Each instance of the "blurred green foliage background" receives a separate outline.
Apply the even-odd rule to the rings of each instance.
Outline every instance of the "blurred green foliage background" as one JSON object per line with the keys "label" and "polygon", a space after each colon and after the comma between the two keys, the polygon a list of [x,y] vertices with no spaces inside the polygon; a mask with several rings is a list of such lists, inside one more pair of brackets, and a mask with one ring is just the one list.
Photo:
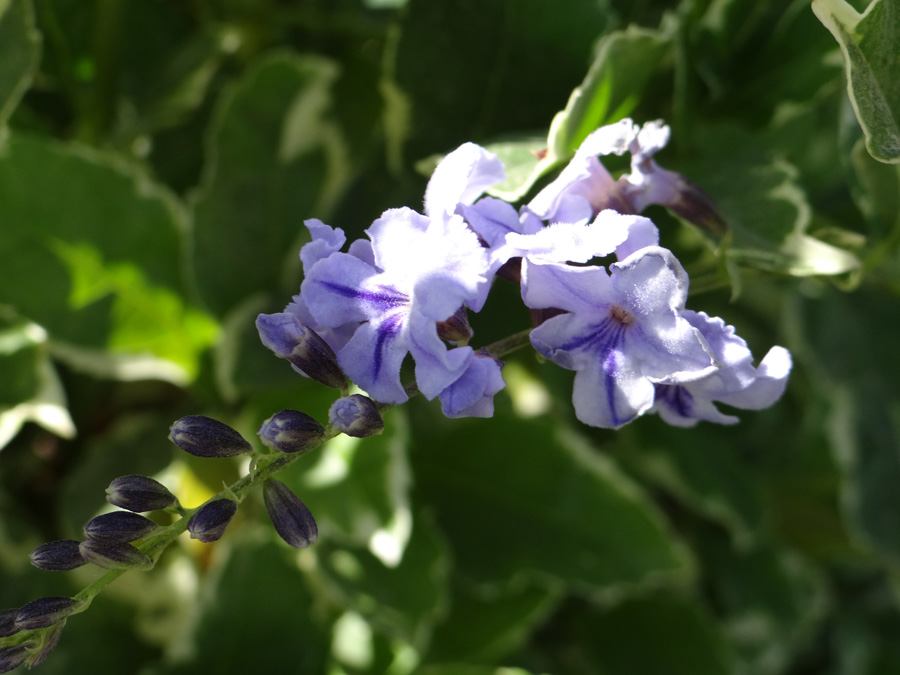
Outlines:
{"label": "blurred green foliage background", "polygon": [[[795,369],[783,401],[730,427],[671,428],[650,417],[617,432],[587,428],[573,419],[570,374],[523,351],[509,358],[494,420],[446,420],[435,405],[418,399],[388,413],[384,435],[362,441],[336,439],[282,476],[318,518],[320,543],[298,554],[276,539],[259,498],[246,501],[222,541],[208,545],[180,539],[151,573],[128,573],[67,624],[61,642],[39,673],[138,673],[243,672],[457,675],[552,673],[886,675],[900,672],[900,443],[899,351],[900,125],[900,7],[896,0],[876,0],[863,19],[839,0],[794,0],[0,0],[0,445],[0,607],[17,607],[42,595],[70,595],[97,576],[95,567],[53,574],[29,566],[28,551],[50,539],[78,538],[83,523],[105,506],[103,489],[116,475],[158,475],[191,507],[241,475],[239,462],[188,458],[165,440],[170,422],[188,413],[217,416],[253,439],[258,424],[278,409],[297,408],[324,420],[333,396],[261,347],[253,323],[256,313],[279,311],[299,288],[303,219],[317,217],[356,238],[386,207],[420,207],[428,172],[438,158],[466,140],[484,144],[504,157],[511,177],[498,191],[513,201],[533,194],[594,127],[625,117],[669,122],[673,140],[657,160],[703,186],[725,215],[730,232],[718,239],[655,207],[648,211],[693,278],[689,307],[725,317],[760,358],[773,343],[792,350]],[[529,326],[515,288],[501,285],[473,323],[478,347]]]}

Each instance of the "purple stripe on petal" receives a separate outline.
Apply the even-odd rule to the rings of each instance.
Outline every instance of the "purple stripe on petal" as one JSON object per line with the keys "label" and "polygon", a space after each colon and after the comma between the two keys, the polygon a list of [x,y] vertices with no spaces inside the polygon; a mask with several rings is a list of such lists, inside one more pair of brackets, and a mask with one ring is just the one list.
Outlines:
{"label": "purple stripe on petal", "polygon": [[671,409],[681,417],[689,419],[694,417],[694,397],[685,387],[673,385],[656,385],[656,396]]}
{"label": "purple stripe on petal", "polygon": [[392,308],[409,304],[409,297],[401,292],[391,287],[383,286],[379,287],[380,292],[367,291],[329,281],[318,281],[322,286],[335,293],[344,297],[361,300],[367,304],[387,310]]}
{"label": "purple stripe on petal", "polygon": [[384,361],[384,352],[400,332],[405,314],[398,312],[388,317],[377,326],[377,337],[373,357],[373,377],[377,380],[380,376],[381,371]]}

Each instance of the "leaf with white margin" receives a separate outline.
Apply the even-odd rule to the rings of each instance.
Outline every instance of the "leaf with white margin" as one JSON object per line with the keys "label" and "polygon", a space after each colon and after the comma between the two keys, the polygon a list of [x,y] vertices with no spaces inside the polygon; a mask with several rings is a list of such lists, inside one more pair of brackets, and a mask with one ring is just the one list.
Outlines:
{"label": "leaf with white margin", "polygon": [[15,405],[0,410],[0,448],[4,447],[18,432],[25,423],[30,421],[63,438],[75,437],[76,429],[68,410],[64,389],[44,347],[47,339],[46,332],[35,324],[26,324],[20,332],[23,343],[21,347],[36,346],[38,358],[34,375],[36,379],[37,389],[32,397]]}
{"label": "leaf with white margin", "polygon": [[892,0],[874,0],[861,15],[846,0],[813,0],[812,5],[813,12],[838,41],[844,58],[849,98],[866,137],[866,147],[873,158],[886,163],[900,163],[900,78],[898,74],[900,35],[900,5]]}

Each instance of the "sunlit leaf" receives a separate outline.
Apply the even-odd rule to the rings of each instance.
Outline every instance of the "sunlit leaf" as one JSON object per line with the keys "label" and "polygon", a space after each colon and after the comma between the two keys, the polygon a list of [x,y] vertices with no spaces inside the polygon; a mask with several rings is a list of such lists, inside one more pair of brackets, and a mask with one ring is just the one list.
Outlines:
{"label": "sunlit leaf", "polygon": [[892,0],[874,0],[861,15],[846,0],[813,0],[812,7],[814,12],[839,43],[844,59],[850,99],[866,137],[866,146],[872,156],[882,162],[900,163],[900,80],[897,76],[897,46],[900,41],[900,7]]}
{"label": "sunlit leaf", "polygon": [[574,89],[564,110],[556,115],[550,127],[548,142],[551,159],[555,160],[568,158],[587,136],[598,127],[629,116],[635,108],[648,81],[658,72],[663,59],[670,48],[670,38],[658,31],[652,31],[632,26],[627,29],[609,34],[598,43],[593,62],[582,84]]}
{"label": "sunlit leaf", "polygon": [[5,217],[0,237],[0,300],[43,327],[60,348],[56,355],[62,359],[72,352],[74,365],[108,376],[129,378],[127,362],[130,358],[171,362],[176,367],[161,368],[156,375],[144,368],[139,375],[186,381],[195,373],[197,354],[215,338],[215,325],[204,315],[186,305],[181,295],[179,235],[185,226],[184,215],[176,199],[138,169],[115,158],[75,144],[65,145],[30,136],[13,134],[0,155],[0,203]]}

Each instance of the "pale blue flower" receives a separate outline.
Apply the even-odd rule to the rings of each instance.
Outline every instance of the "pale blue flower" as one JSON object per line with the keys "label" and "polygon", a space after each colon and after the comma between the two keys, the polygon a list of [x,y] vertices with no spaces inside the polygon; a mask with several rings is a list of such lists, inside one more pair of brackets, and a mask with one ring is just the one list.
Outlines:
{"label": "pale blue flower", "polygon": [[379,402],[400,403],[407,399],[399,374],[403,360],[409,352],[415,360],[417,385],[427,398],[435,397],[463,373],[467,364],[469,348],[450,350],[437,334],[436,322],[446,320],[462,306],[475,300],[488,268],[488,256],[475,235],[459,216],[428,218],[406,208],[389,210],[368,229],[374,255],[374,265],[348,254],[335,253],[320,261],[308,272],[301,288],[301,295],[316,322],[328,328],[358,324],[352,338],[338,352],[338,362],[349,377]]}
{"label": "pale blue flower", "polygon": [[494,412],[493,399],[494,395],[503,389],[505,385],[501,372],[503,364],[484,349],[470,355],[467,366],[463,374],[439,395],[444,415],[451,418],[468,417],[490,418]]}
{"label": "pale blue flower", "polygon": [[568,312],[549,319],[532,331],[531,341],[536,350],[562,367],[576,371],[573,398],[576,415],[583,422],[597,427],[618,428],[648,411],[654,403],[655,384],[667,383],[679,384],[699,379],[716,371],[716,366],[700,333],[682,316],[688,288],[687,274],[672,253],[658,246],[645,246],[610,267],[610,273],[600,266],[578,267],[552,263],[540,263],[526,258],[523,264],[522,294],[526,305],[533,308],[555,307]]}
{"label": "pale blue flower", "polygon": [[737,417],[723,414],[717,408],[714,402],[720,402],[737,408],[757,410],[772,406],[783,394],[792,364],[790,353],[782,347],[772,347],[757,367],[753,367],[753,357],[745,341],[735,334],[735,329],[719,318],[711,318],[705,313],[686,310],[684,316],[703,336],[719,369],[704,378],[684,384],[657,385],[655,402],[652,411],[658,413],[667,423],[688,428],[701,420],[730,425],[739,421]]}

